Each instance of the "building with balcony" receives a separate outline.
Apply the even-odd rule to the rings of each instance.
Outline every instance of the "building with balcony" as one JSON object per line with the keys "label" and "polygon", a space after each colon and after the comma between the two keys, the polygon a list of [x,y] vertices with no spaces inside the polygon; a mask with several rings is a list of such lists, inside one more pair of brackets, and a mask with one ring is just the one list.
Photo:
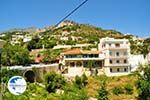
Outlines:
{"label": "building with balcony", "polygon": [[128,40],[126,39],[122,39],[106,38],[102,38],[99,43],[98,46],[98,50],[87,50],[75,49],[64,51],[61,55],[61,63],[67,68],[67,72],[68,74],[73,76],[78,75],[83,75],[81,74],[88,72],[85,70],[90,68],[93,69],[98,73],[96,74],[105,74],[108,76],[114,76],[125,75],[130,73],[130,65],[129,61],[130,53],[130,44]]}
{"label": "building with balcony", "polygon": [[126,39],[122,39],[106,38],[102,38],[100,41],[99,45],[98,46],[99,50],[104,54],[105,58],[104,57],[105,61],[104,59],[105,74],[108,76],[113,76],[117,75],[128,74],[130,71],[129,56],[130,58],[130,44],[128,40]]}
{"label": "building with balcony", "polygon": [[69,75],[70,76],[74,76],[79,75],[79,76],[83,74],[83,73],[90,74],[89,70],[87,69],[91,68],[98,71],[97,73],[97,74],[101,74],[99,73],[98,72],[100,72],[100,69],[101,71],[104,65],[104,58],[103,54],[100,53],[100,51],[92,50],[94,51],[84,50],[78,49],[74,49],[72,50],[68,50],[64,52],[60,55],[62,55],[61,61],[62,63],[65,67],[66,69],[67,67],[67,72]]}

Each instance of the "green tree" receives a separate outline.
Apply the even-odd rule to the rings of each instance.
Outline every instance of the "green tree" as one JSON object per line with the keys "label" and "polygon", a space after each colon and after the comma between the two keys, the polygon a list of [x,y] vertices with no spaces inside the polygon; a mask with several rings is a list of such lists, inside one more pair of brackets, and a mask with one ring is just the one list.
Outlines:
{"label": "green tree", "polygon": [[146,65],[143,71],[144,73],[141,75],[139,75],[139,78],[137,82],[137,87],[139,91],[139,94],[138,99],[141,100],[150,100],[150,65]]}
{"label": "green tree", "polygon": [[27,47],[30,52],[32,49],[38,49],[43,47],[41,46],[43,45],[39,44],[40,38],[36,35],[35,35],[30,42],[27,43]]}
{"label": "green tree", "polygon": [[42,62],[46,63],[50,63],[51,61],[56,59],[60,54],[61,52],[61,50],[45,50],[43,53],[44,58]]}
{"label": "green tree", "polygon": [[76,88],[77,86],[80,90],[83,86],[81,77],[78,76],[78,74],[75,78],[75,82]]}
{"label": "green tree", "polygon": [[7,83],[9,79],[13,76],[17,75],[21,75],[20,71],[18,70],[9,70],[5,68],[2,68],[0,74],[1,79],[0,82],[2,82]]}
{"label": "green tree", "polygon": [[77,88],[81,89],[87,85],[88,81],[88,79],[86,75],[84,74],[80,77],[77,75],[75,78],[75,82],[74,83]]}
{"label": "green tree", "polygon": [[4,46],[2,53],[2,65],[10,66],[11,65],[25,65],[30,63],[29,52],[27,49],[27,48],[22,47],[18,45],[12,45],[8,43],[7,42]]}
{"label": "green tree", "polygon": [[142,53],[144,56],[145,58],[148,53],[149,53],[150,49],[150,38],[148,38],[144,40],[142,48]]}
{"label": "green tree", "polygon": [[122,94],[124,93],[124,89],[123,88],[118,86],[119,87],[114,87],[112,90],[113,94],[117,95]]}
{"label": "green tree", "polygon": [[124,88],[127,95],[128,94],[133,94],[133,86],[130,84],[126,84]]}
{"label": "green tree", "polygon": [[45,78],[46,82],[46,89],[49,93],[57,91],[55,90],[57,89],[61,89],[65,86],[66,82],[66,81],[63,76],[60,75],[55,73],[56,72],[51,72],[47,74],[46,74]]}
{"label": "green tree", "polygon": [[87,92],[85,88],[80,89],[74,86],[74,85],[69,84],[65,86],[67,87],[64,88],[64,92],[61,96],[60,94],[60,99],[58,100],[88,100],[89,96],[88,98]]}
{"label": "green tree", "polygon": [[97,99],[100,100],[108,100],[108,91],[106,90],[106,86],[104,82],[98,92],[98,95]]}
{"label": "green tree", "polygon": [[91,60],[87,62],[87,67],[88,67],[90,71],[90,75],[93,75],[93,70],[92,69],[94,66],[94,61],[91,61]]}

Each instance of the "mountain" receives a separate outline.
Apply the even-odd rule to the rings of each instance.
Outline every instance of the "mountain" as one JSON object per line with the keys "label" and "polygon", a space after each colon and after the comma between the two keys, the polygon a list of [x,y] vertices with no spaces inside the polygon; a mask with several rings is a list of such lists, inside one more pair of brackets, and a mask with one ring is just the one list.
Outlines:
{"label": "mountain", "polygon": [[8,31],[1,32],[1,34],[11,32],[28,32],[33,33],[37,31],[38,29],[39,31],[39,28],[33,27],[30,27],[26,28],[15,28],[7,30]]}
{"label": "mountain", "polygon": [[87,24],[81,24],[71,21],[65,21],[61,23],[57,26],[53,27],[52,28],[40,33],[42,35],[46,35],[51,37],[52,36],[58,40],[59,41],[66,41],[70,40],[71,41],[75,41],[77,43],[93,43],[98,42],[100,38],[104,37],[108,37],[121,38],[125,35],[120,32],[115,30],[110,30],[104,29],[97,27]]}
{"label": "mountain", "polygon": [[[66,20],[58,25],[50,26],[40,29],[33,27],[22,29],[14,29],[7,32],[3,32],[0,37],[0,39],[6,40],[11,42],[12,41],[12,35],[18,37],[17,34],[19,30],[19,34],[24,35],[24,37],[28,38],[28,36],[33,39],[28,43],[23,43],[29,45],[29,48],[27,49],[39,49],[43,47],[43,44],[45,48],[52,48],[57,45],[69,45],[80,44],[84,44],[88,43],[93,45],[91,46],[96,48],[100,38],[106,37],[119,38],[125,38],[129,40],[131,44],[131,53],[135,54],[139,54],[143,53],[143,48],[145,51],[149,51],[149,37],[148,39],[140,38],[131,34],[124,34],[118,31],[110,29],[105,29],[91,25],[87,24],[82,24],[72,21],[70,21]],[[18,40],[20,40],[19,38]],[[146,43],[145,41],[146,39]],[[91,48],[90,46],[89,48]]]}

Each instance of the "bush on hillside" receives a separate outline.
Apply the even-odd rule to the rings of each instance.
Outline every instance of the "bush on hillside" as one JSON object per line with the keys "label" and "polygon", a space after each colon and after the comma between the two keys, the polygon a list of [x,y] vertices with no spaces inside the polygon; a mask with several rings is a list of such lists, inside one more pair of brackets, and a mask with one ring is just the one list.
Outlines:
{"label": "bush on hillside", "polygon": [[56,72],[52,72],[48,73],[45,77],[46,83],[46,89],[49,93],[57,91],[55,90],[57,89],[61,89],[66,85],[66,81],[63,76],[60,75],[55,73]]}
{"label": "bush on hillside", "polygon": [[87,85],[88,81],[88,79],[86,75],[84,73],[81,77],[77,76],[75,78],[75,82],[74,82],[76,87],[78,87],[80,89]]}
{"label": "bush on hillside", "polygon": [[108,91],[106,90],[106,86],[104,82],[98,92],[98,95],[97,99],[100,100],[108,100]]}
{"label": "bush on hillside", "polygon": [[138,99],[141,100],[150,100],[150,63],[148,66],[147,64],[143,70],[143,74],[140,75],[138,80],[137,83],[137,87],[139,91],[139,94]]}
{"label": "bush on hillside", "polygon": [[119,87],[115,87],[112,89],[112,93],[116,95],[123,94],[124,92],[123,88]]}
{"label": "bush on hillside", "polygon": [[126,84],[124,88],[127,95],[128,94],[133,94],[133,86],[130,84]]}

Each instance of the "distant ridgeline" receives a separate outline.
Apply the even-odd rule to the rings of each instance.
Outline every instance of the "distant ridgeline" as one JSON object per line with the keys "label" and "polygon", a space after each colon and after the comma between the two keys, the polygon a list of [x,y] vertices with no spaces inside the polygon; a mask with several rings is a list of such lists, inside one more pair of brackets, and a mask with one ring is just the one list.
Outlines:
{"label": "distant ridgeline", "polygon": [[93,47],[96,46],[100,38],[106,37],[119,38],[124,38],[129,39],[129,40],[131,44],[131,53],[135,54],[139,54],[144,53],[143,50],[147,51],[145,52],[147,53],[149,49],[150,38],[139,38],[136,36],[129,34],[128,35],[122,34],[122,33],[115,30],[109,30],[100,28],[87,24],[80,24],[73,21],[66,20],[58,25],[59,26],[54,26],[46,27],[42,29],[40,29],[33,27],[28,28],[24,29],[14,29],[0,34],[0,39],[2,39],[8,41],[12,44],[21,44],[22,46],[25,45],[27,46],[29,50],[33,49],[48,48],[52,48],[57,45],[68,45],[81,44],[88,43],[93,44]]}

